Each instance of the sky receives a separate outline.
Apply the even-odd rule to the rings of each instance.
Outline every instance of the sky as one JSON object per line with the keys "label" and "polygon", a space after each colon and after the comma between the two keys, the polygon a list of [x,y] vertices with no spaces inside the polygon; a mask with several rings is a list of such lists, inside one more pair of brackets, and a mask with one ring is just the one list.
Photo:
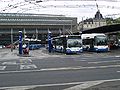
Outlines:
{"label": "sky", "polygon": [[0,0],[0,12],[3,13],[27,13],[44,14],[49,14],[60,15],[64,15],[68,17],[77,17],[79,23],[83,17],[83,20],[89,18],[93,18],[98,9],[99,9],[102,14],[104,18],[107,17],[111,17],[115,18],[120,17],[120,0],[41,0],[44,2],[36,2],[40,0]]}

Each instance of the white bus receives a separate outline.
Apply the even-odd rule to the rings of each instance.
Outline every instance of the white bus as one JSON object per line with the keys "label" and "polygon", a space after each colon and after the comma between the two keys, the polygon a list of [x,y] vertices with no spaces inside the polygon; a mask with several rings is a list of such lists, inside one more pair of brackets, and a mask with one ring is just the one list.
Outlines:
{"label": "white bus", "polygon": [[66,53],[66,54],[73,53],[79,53],[83,52],[82,44],[82,40],[80,35],[60,35],[62,36],[52,38],[53,49],[56,51]]}
{"label": "white bus", "polygon": [[92,33],[90,34],[82,34],[83,48],[83,50],[91,51],[100,52],[105,52],[109,51],[108,40],[106,35],[101,33]]}
{"label": "white bus", "polygon": [[[32,39],[26,38],[25,37],[24,42],[29,42],[27,44],[29,44],[29,49],[32,50],[38,49],[42,47],[41,42],[41,40],[36,39]],[[24,48],[25,46],[26,48],[26,43],[23,45]]]}

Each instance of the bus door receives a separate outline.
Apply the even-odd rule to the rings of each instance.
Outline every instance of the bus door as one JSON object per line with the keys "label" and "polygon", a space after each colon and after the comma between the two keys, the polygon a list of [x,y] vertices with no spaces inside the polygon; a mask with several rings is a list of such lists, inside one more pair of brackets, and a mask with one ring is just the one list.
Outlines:
{"label": "bus door", "polygon": [[62,38],[63,42],[63,53],[66,53],[67,43],[67,37],[64,37]]}
{"label": "bus door", "polygon": [[85,51],[93,50],[91,49],[94,48],[94,40],[90,38],[86,38],[88,39],[83,39],[83,47]]}
{"label": "bus door", "polygon": [[90,41],[89,45],[90,43],[90,51],[93,51],[94,49],[94,39],[90,39],[89,43]]}

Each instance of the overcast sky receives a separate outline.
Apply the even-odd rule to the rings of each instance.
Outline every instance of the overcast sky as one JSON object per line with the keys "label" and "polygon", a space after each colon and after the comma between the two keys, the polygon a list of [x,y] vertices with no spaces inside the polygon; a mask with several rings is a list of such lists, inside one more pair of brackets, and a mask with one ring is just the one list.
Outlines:
{"label": "overcast sky", "polygon": [[[72,17],[76,17],[78,18],[78,22],[82,20],[82,16],[83,18],[84,19],[89,18],[93,18],[97,10],[97,5],[98,7],[98,8],[103,15],[103,17],[120,17],[120,0],[43,0],[43,2],[39,2],[38,4],[35,0],[0,0],[0,9],[1,13],[29,13],[46,14],[52,14],[63,15]],[[117,1],[119,2],[116,2]]]}

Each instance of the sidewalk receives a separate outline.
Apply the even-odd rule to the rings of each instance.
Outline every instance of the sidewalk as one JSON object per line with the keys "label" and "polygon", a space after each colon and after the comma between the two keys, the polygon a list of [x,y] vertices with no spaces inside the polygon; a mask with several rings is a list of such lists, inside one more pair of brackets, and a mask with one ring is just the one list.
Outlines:
{"label": "sidewalk", "polygon": [[11,49],[0,49],[0,60],[9,59],[16,59],[20,57],[18,56],[17,55],[17,50],[13,50],[11,53]]}
{"label": "sidewalk", "polygon": [[[19,54],[18,49],[14,49],[11,53],[11,49],[0,49],[0,60],[8,59],[12,59],[27,58],[40,58],[38,59],[44,58],[53,57],[66,56],[65,54],[61,53],[56,53],[54,52],[50,53],[45,49],[47,48],[41,48],[38,50],[31,50],[29,51],[29,55],[25,55],[19,56]],[[94,56],[92,55],[101,57],[108,56],[114,56],[118,57],[116,56],[120,57],[120,49],[116,50],[112,50],[109,52],[103,53],[89,52],[84,52],[79,55],[82,56],[92,56],[90,57]]]}
{"label": "sidewalk", "polygon": [[31,50],[29,51],[29,55],[19,55],[19,53],[18,49],[14,49],[12,52],[11,49],[0,49],[0,60],[9,59],[7,60],[12,59],[26,58],[40,58],[38,59],[51,57],[55,57],[59,56],[48,52],[45,48],[42,48],[38,50]]}

